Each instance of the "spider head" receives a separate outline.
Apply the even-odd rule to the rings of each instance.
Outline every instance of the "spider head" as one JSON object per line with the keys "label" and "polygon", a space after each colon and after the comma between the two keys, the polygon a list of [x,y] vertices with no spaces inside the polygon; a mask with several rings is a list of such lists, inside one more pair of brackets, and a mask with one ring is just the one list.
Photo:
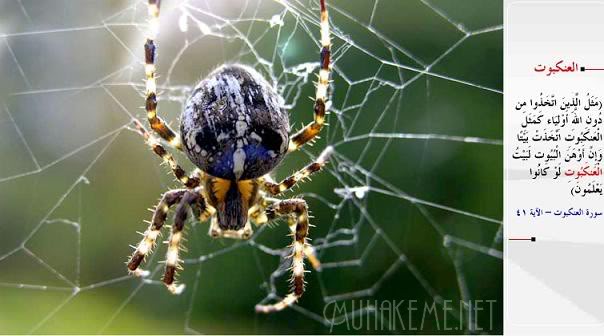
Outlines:
{"label": "spider head", "polygon": [[238,188],[237,183],[232,182],[231,185],[227,191],[224,201],[220,203],[217,213],[219,227],[224,230],[238,230],[244,227],[244,226],[247,221],[247,208],[243,202],[243,198]]}
{"label": "spider head", "polygon": [[250,206],[256,197],[257,189],[253,180],[237,181],[228,180],[217,178],[213,178],[208,184],[208,188],[211,192],[210,199],[217,211],[218,226],[223,230],[232,230],[236,231],[242,229],[248,221],[248,211]]}
{"label": "spider head", "polygon": [[191,161],[204,171],[213,176],[230,180],[244,180],[257,178],[270,172],[279,164],[287,152],[289,141],[289,121],[287,112],[283,107],[283,100],[270,84],[256,71],[252,68],[240,65],[226,65],[219,68],[198,84],[187,102],[181,117],[181,132],[185,152]]}

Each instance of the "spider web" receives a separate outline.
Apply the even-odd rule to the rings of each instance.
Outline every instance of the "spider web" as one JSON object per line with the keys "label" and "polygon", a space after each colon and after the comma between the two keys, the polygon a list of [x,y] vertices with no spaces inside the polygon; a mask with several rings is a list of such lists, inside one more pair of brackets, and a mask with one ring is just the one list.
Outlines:
{"label": "spider web", "polygon": [[[272,301],[287,293],[287,227],[279,224],[259,228],[250,241],[211,240],[207,235],[208,224],[191,222],[188,227],[184,270],[179,279],[188,286],[182,296],[170,296],[160,283],[164,246],[159,246],[144,266],[152,273],[144,279],[128,277],[123,262],[146,225],[141,222],[162,192],[177,185],[129,127],[132,118],[144,119],[142,47],[146,25],[146,2],[127,0],[84,2],[16,0],[0,2],[0,140],[0,298],[0,331],[4,333],[278,333],[325,333],[344,316],[323,315],[324,308],[334,302],[346,304],[350,318],[373,317],[382,323],[394,322],[376,312],[375,305],[388,300],[415,300],[444,306],[447,301],[496,300],[493,315],[468,324],[459,305],[446,312],[449,319],[462,320],[460,332],[502,332],[502,3],[494,0],[457,3],[441,0],[413,0],[329,1],[333,48],[332,107],[321,140],[288,157],[276,173],[279,179],[304,165],[330,143],[336,150],[326,170],[286,196],[304,196],[314,216],[310,235],[323,263],[322,271],[307,274],[307,292],[300,302],[285,312],[267,316],[253,313],[254,303]],[[163,1],[159,38],[160,114],[174,125],[194,84],[219,64],[241,62],[255,67],[278,88],[286,103],[294,130],[311,121],[315,74],[318,70],[318,2],[307,0]],[[415,332],[410,325],[395,324],[395,329],[369,329],[364,332]],[[439,333],[443,328],[428,320],[420,331]],[[333,332],[359,332],[338,325]],[[181,154],[178,161],[191,168]]]}

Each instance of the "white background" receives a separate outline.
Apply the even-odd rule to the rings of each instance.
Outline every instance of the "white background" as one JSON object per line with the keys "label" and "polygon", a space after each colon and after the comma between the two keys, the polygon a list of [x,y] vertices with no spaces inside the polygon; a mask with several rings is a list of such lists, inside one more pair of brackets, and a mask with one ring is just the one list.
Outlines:
{"label": "white background", "polygon": [[[582,96],[585,92],[604,98],[604,71],[563,73],[547,76],[532,69],[539,64],[550,66],[562,59],[567,63],[574,61],[588,67],[604,67],[604,2],[590,1],[540,1],[506,0],[504,8],[505,48],[504,121],[505,189],[504,194],[505,262],[505,334],[548,333],[604,333],[604,309],[600,306],[604,299],[604,219],[566,218],[544,217],[532,218],[515,216],[516,208],[551,208],[588,207],[602,212],[604,201],[601,196],[585,198],[571,196],[569,192],[571,186],[566,180],[531,180],[526,163],[511,159],[517,145],[516,136],[524,116],[513,109],[518,100],[539,97],[540,92],[562,95],[578,91]],[[509,241],[511,237],[526,237],[537,236],[537,242]]]}

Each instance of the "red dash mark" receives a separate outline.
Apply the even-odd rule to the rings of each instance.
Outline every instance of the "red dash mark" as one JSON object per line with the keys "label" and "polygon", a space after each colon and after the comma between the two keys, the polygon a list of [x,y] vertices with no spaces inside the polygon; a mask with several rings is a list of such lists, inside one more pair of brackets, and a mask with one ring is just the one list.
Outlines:
{"label": "red dash mark", "polygon": [[534,242],[536,241],[536,237],[532,237],[528,238],[510,238],[507,240],[514,241],[529,241]]}

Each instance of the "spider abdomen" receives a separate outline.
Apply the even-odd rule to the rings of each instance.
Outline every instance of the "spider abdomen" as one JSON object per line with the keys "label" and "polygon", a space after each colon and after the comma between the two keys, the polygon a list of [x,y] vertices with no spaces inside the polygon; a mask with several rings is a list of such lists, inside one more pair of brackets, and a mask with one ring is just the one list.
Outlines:
{"label": "spider abdomen", "polygon": [[279,164],[288,149],[289,122],[287,112],[282,106],[282,99],[270,84],[257,72],[252,68],[240,65],[225,65],[216,70],[198,84],[187,102],[181,117],[181,132],[185,151],[190,160],[205,172],[216,177],[232,180],[241,180],[257,178],[269,172]]}

